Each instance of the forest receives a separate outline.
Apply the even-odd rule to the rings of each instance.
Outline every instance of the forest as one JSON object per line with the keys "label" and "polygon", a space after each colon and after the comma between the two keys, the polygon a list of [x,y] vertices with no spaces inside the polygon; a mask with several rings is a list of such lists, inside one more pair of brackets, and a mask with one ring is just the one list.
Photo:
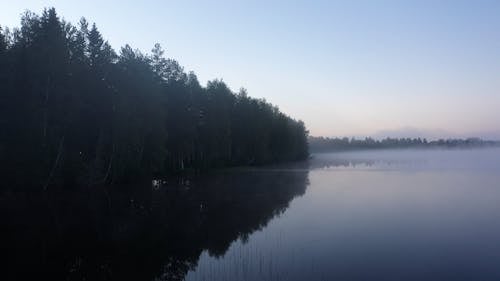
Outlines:
{"label": "forest", "polygon": [[461,148],[484,147],[500,146],[500,141],[495,141],[483,140],[478,138],[456,139],[441,139],[428,141],[426,138],[389,138],[389,137],[379,140],[368,137],[361,139],[342,137],[344,138],[313,137],[309,137],[308,141],[311,152],[345,151],[348,150],[373,149],[413,148]]}
{"label": "forest", "polygon": [[4,183],[11,188],[21,187],[45,190],[53,185],[66,186],[122,183],[141,178],[230,166],[257,165],[304,159],[308,156],[308,133],[303,122],[289,117],[264,99],[250,98],[245,89],[234,92],[221,80],[215,79],[202,86],[193,72],[186,72],[176,60],[165,57],[163,48],[157,43],[148,55],[125,44],[117,53],[99,31],[95,24],[89,24],[83,17],[76,26],[59,17],[54,8],[43,10],[40,15],[30,12],[22,14],[20,27],[12,29],[0,27],[0,152],[0,168],[5,176]]}

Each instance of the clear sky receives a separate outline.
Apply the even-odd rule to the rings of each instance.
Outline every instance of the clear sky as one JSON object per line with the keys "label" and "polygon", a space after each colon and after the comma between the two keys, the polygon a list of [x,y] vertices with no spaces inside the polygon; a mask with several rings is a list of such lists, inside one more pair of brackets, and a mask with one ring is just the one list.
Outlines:
{"label": "clear sky", "polygon": [[214,78],[222,78],[234,91],[244,86],[251,96],[265,98],[293,117],[304,120],[312,135],[345,136],[420,134],[429,137],[442,136],[476,136],[500,139],[500,1],[461,0],[369,1],[271,1],[193,1],[189,0],[163,1],[105,1],[44,1],[0,0],[0,25],[11,27],[19,26],[19,15],[27,9],[40,13],[44,7],[54,7],[63,18],[75,24],[83,15],[91,22],[96,22],[100,30],[116,50],[126,43],[147,53],[157,41],[165,48],[167,56],[178,60],[186,69],[195,71],[202,83]]}

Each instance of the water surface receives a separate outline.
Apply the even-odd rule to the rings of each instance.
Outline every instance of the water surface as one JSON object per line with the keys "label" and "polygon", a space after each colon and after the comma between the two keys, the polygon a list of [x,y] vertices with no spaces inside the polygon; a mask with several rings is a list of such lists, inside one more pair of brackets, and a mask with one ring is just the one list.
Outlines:
{"label": "water surface", "polygon": [[245,241],[235,241],[223,257],[212,257],[206,251],[202,254],[196,269],[187,275],[187,280],[500,280],[500,149],[479,149],[475,150],[417,150],[369,151],[323,154],[316,155],[310,163],[309,184],[304,196],[294,199],[284,213],[271,221],[265,229],[255,232]]}
{"label": "water surface", "polygon": [[315,155],[309,162],[263,168],[247,168],[224,170],[198,176],[108,187],[89,187],[34,193],[14,192],[0,195],[0,214],[2,221],[1,243],[4,269],[3,280],[323,280],[500,280],[500,149],[479,149],[475,150],[396,150],[347,152]]}

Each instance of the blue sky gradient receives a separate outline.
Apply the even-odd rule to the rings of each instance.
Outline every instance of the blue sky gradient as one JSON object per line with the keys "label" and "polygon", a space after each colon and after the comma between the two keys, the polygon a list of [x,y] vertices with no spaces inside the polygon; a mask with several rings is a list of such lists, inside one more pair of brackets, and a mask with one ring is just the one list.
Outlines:
{"label": "blue sky gradient", "polygon": [[312,135],[339,136],[392,135],[411,131],[429,137],[436,137],[437,132],[445,137],[479,136],[486,138],[500,138],[500,1],[286,1],[186,1],[0,1],[0,22],[2,26],[14,27],[19,25],[20,14],[27,9],[40,13],[44,7],[55,7],[59,14],[74,24],[83,16],[95,23],[116,50],[126,43],[147,53],[157,41],[165,48],[167,56],[177,59],[186,69],[195,71],[202,83],[214,78],[222,78],[234,91],[241,87],[247,88],[251,96],[265,98],[293,117],[304,120]]}

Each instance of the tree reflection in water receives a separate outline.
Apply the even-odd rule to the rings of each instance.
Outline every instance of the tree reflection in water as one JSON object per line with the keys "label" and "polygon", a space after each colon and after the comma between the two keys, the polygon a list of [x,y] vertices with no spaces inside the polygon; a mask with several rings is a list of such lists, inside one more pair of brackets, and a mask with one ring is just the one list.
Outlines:
{"label": "tree reflection in water", "polygon": [[54,190],[44,193],[3,194],[1,208],[3,226],[2,237],[6,269],[6,280],[32,279],[69,280],[182,280],[188,271],[196,267],[200,254],[206,249],[211,255],[220,256],[226,252],[231,243],[237,239],[245,240],[251,233],[264,227],[275,216],[285,211],[293,197],[304,195],[308,182],[308,169],[281,169],[259,170],[235,170],[189,178],[125,186],[78,188],[71,190]]}

